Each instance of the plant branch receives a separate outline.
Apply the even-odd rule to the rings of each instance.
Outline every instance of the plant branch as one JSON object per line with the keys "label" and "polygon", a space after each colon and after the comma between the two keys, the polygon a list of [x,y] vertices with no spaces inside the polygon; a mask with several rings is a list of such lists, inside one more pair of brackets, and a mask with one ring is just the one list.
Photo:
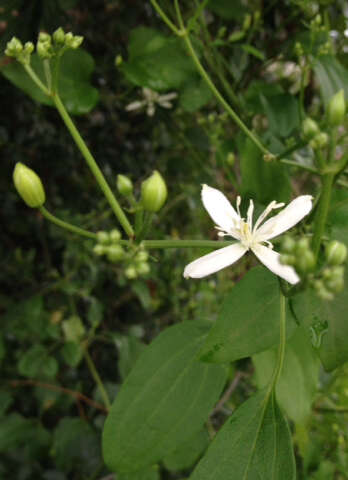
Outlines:
{"label": "plant branch", "polygon": [[45,207],[41,206],[39,210],[44,217],[56,225],[69,231],[88,238],[95,239],[96,239],[96,234],[88,231],[64,221],[56,217],[48,211]]}

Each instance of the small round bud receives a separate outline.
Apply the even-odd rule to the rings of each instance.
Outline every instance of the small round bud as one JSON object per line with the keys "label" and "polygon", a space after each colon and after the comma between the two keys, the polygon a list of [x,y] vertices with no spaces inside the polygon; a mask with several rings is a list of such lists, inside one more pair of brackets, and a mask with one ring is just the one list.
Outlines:
{"label": "small round bud", "polygon": [[118,229],[114,229],[110,232],[109,236],[111,243],[117,243],[121,238],[121,234],[119,230]]}
{"label": "small round bud", "polygon": [[287,235],[288,236],[284,236],[281,246],[281,250],[286,253],[293,253],[295,249],[296,244],[295,240],[291,237]]}
{"label": "small round bud", "polygon": [[51,43],[51,37],[48,33],[44,32],[40,32],[39,34],[38,41],[44,43]]}
{"label": "small round bud", "polygon": [[131,180],[127,177],[125,175],[119,174],[117,177],[116,183],[117,187],[118,190],[121,195],[126,197],[133,193],[133,185]]}
{"label": "small round bud", "polygon": [[347,256],[347,247],[342,243],[335,240],[332,240],[326,247],[326,252],[325,250],[327,260],[330,265],[341,265],[345,260]]}
{"label": "small round bud", "polygon": [[5,52],[6,55],[12,57],[16,57],[22,52],[23,48],[22,42],[17,38],[15,37],[13,37],[7,44]]}
{"label": "small round bud", "polygon": [[118,54],[119,55],[116,55],[114,62],[115,66],[118,67],[123,63],[123,59],[122,55]]}
{"label": "small round bud", "polygon": [[97,235],[97,242],[100,244],[104,245],[108,245],[110,242],[110,238],[108,232],[102,231],[98,231],[96,235]]}
{"label": "small round bud", "polygon": [[37,208],[42,206],[45,202],[45,192],[41,180],[37,174],[31,169],[27,167],[21,163],[17,163],[14,170],[13,177],[14,183],[17,191],[27,205],[32,208]]}
{"label": "small round bud", "polygon": [[328,142],[328,136],[325,132],[321,132],[319,133],[313,137],[309,144],[313,149],[318,149],[322,148],[326,146]]}
{"label": "small round bud", "polygon": [[319,128],[317,124],[314,120],[309,117],[308,117],[303,121],[302,128],[303,135],[306,140],[310,140],[311,139],[320,132]]}
{"label": "small round bud", "polygon": [[141,251],[136,254],[135,259],[138,262],[145,262],[148,258],[149,257],[148,252],[144,251]]}
{"label": "small round bud", "polygon": [[84,39],[84,37],[82,36],[74,36],[74,37],[71,43],[70,42],[70,47],[73,49],[75,49],[79,48],[82,43]]}
{"label": "small round bud", "polygon": [[150,212],[158,212],[162,207],[166,200],[167,196],[167,189],[166,184],[163,178],[159,172],[156,169],[153,174],[141,184],[141,201],[144,209]]}
{"label": "small round bud", "polygon": [[52,37],[55,44],[60,45],[64,45],[65,41],[65,33],[61,26],[53,33]]}
{"label": "small round bud", "polygon": [[124,272],[125,276],[129,279],[135,279],[138,275],[136,270],[133,266],[129,266]]}
{"label": "small round bud", "polygon": [[101,256],[105,254],[106,253],[105,246],[101,245],[102,244],[98,244],[93,247],[93,251],[97,256]]}
{"label": "small round bud", "polygon": [[315,262],[315,257],[312,251],[310,250],[305,250],[301,255],[296,258],[296,270],[297,270],[302,273],[306,273],[311,271],[314,269],[316,261]]}
{"label": "small round bud", "polygon": [[302,255],[302,254],[310,249],[309,243],[309,239],[305,237],[302,237],[296,244],[296,252],[297,254]]}
{"label": "small round bud", "polygon": [[123,248],[119,245],[112,245],[108,247],[106,253],[108,260],[112,262],[116,262],[124,258],[125,253]]}
{"label": "small round bud", "polygon": [[325,286],[330,292],[335,293],[339,293],[343,290],[344,286],[344,279],[342,278],[336,278],[338,279],[333,279],[325,283]]}
{"label": "small round bud", "polygon": [[138,274],[141,275],[145,275],[149,273],[150,271],[150,267],[148,263],[144,262],[143,262],[141,263],[140,263],[135,267]]}
{"label": "small round bud", "polygon": [[235,156],[233,152],[229,152],[226,159],[226,163],[230,166],[233,166],[235,162]]}
{"label": "small round bud", "polygon": [[296,257],[294,255],[288,254],[282,254],[280,257],[280,263],[284,265],[295,265],[296,261]]}
{"label": "small round bud", "polygon": [[328,121],[329,125],[333,127],[342,124],[344,119],[346,108],[344,96],[344,90],[342,89],[334,95],[330,100],[327,113],[328,115]]}
{"label": "small round bud", "polygon": [[31,42],[26,42],[24,45],[24,49],[25,53],[26,53],[30,55],[34,50],[34,44]]}

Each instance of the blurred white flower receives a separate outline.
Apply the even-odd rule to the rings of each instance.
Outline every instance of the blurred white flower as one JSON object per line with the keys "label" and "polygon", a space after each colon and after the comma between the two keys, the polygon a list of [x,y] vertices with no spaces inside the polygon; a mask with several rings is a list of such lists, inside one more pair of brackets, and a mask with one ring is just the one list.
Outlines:
{"label": "blurred white flower", "polygon": [[173,107],[171,100],[175,99],[178,95],[177,93],[173,92],[161,95],[157,92],[145,87],[142,90],[143,100],[136,101],[132,102],[126,106],[126,111],[132,111],[141,109],[146,108],[146,114],[151,117],[155,114],[156,104],[164,108],[169,109]]}
{"label": "blurred white flower", "polygon": [[202,199],[204,206],[215,223],[219,232],[219,236],[230,236],[239,241],[229,246],[219,249],[196,260],[187,265],[184,271],[184,277],[201,278],[216,272],[236,262],[250,249],[264,265],[275,274],[292,284],[298,283],[300,279],[294,269],[290,266],[281,264],[279,260],[280,255],[273,250],[273,245],[268,241],[294,226],[308,214],[312,208],[312,196],[308,195],[299,196],[280,212],[263,223],[272,210],[283,207],[284,203],[271,202],[257,220],[253,227],[252,221],[254,205],[251,199],[247,213],[247,220],[241,217],[240,210],[241,197],[237,196],[237,212],[232,206],[228,200],[219,190],[203,185],[202,192]]}

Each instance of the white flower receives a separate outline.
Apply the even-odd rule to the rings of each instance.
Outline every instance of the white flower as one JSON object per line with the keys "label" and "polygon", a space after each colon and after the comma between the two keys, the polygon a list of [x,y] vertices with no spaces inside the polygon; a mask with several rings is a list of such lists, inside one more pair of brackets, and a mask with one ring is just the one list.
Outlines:
{"label": "white flower", "polygon": [[264,265],[275,274],[293,284],[299,283],[300,279],[294,269],[290,266],[281,264],[279,260],[280,255],[273,250],[273,245],[268,241],[294,226],[308,214],[312,207],[312,197],[308,195],[299,196],[280,212],[263,223],[272,210],[283,207],[284,203],[271,202],[257,220],[253,227],[252,221],[254,206],[253,201],[250,200],[246,221],[241,217],[240,210],[241,197],[237,196],[237,213],[227,199],[219,190],[203,185],[202,192],[202,199],[204,206],[213,220],[217,225],[219,236],[230,236],[239,241],[229,246],[219,249],[196,260],[187,265],[184,271],[184,277],[201,278],[216,272],[234,263],[244,255],[250,249]]}
{"label": "white flower", "polygon": [[126,111],[132,111],[144,108],[145,107],[148,116],[153,116],[155,112],[156,104],[162,107],[167,109],[172,108],[172,104],[173,103],[169,102],[177,97],[177,93],[173,92],[162,95],[146,87],[142,89],[144,100],[139,101],[135,101],[126,106]]}

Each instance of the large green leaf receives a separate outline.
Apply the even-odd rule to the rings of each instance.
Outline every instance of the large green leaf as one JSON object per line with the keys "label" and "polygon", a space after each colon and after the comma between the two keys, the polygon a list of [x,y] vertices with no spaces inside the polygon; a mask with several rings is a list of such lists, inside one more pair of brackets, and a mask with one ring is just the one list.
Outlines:
{"label": "large green leaf", "polygon": [[314,71],[317,78],[324,103],[327,105],[331,97],[341,89],[344,90],[346,100],[348,97],[348,70],[342,65],[339,62],[334,56],[329,55],[325,56],[322,56],[314,62]]}
{"label": "large green leaf", "polygon": [[127,77],[133,84],[144,87],[148,87],[157,91],[161,91],[174,88],[176,89],[196,75],[195,67],[189,56],[185,52],[182,43],[179,39],[165,36],[160,32],[156,30],[144,27],[138,27],[131,32],[128,50],[129,52],[129,58],[127,62],[123,62],[120,67]]}
{"label": "large green leaf", "polygon": [[[265,268],[260,266],[252,269],[233,288],[223,304],[218,319],[200,352],[200,356],[203,361],[221,363],[235,360],[249,356],[267,349],[279,343],[279,315],[280,307],[279,286],[277,278]],[[289,313],[287,322],[288,334],[294,329],[294,324]]]}
{"label": "large green leaf", "polygon": [[269,129],[275,136],[282,137],[287,137],[291,134],[293,130],[299,127],[300,123],[298,108],[298,104],[294,96],[287,93],[283,94],[268,96],[261,95],[261,101],[269,123]]}
{"label": "large green leaf", "polygon": [[296,470],[289,429],[286,421],[276,403],[274,396],[271,392],[263,390],[246,401],[226,422],[213,441],[206,454],[191,475],[190,480],[225,480],[229,479],[238,480],[295,480]]}
{"label": "large green leaf", "polygon": [[191,467],[197,460],[208,446],[210,442],[208,433],[205,428],[197,432],[184,442],[178,446],[176,450],[171,453],[162,460],[166,468],[171,471],[177,471],[187,469]]}
{"label": "large green leaf", "polygon": [[278,163],[264,161],[262,155],[256,146],[250,140],[243,137],[242,142],[239,142],[240,162],[240,168],[242,177],[241,194],[256,199],[262,204],[266,204],[274,200],[288,202],[291,193],[291,189],[289,176],[286,167]]}
{"label": "large green leaf", "polygon": [[294,311],[299,321],[313,331],[316,335],[317,350],[324,367],[326,370],[331,371],[347,361],[348,361],[348,324],[347,320],[348,304],[348,270],[346,267],[345,276],[345,287],[343,291],[335,297],[333,301],[321,301],[313,291],[308,290],[302,294],[294,297],[293,302]]}
{"label": "large green leaf", "polygon": [[[320,362],[313,348],[309,338],[308,331],[301,326],[286,344],[286,348],[284,362],[279,381],[276,388],[277,398],[281,407],[285,410],[288,416],[297,423],[302,423],[307,419],[311,411],[311,406],[317,387]],[[273,373],[277,359],[277,349],[272,349],[253,356],[253,360],[256,371],[256,379],[259,387],[265,387],[269,382]]]}
{"label": "large green leaf", "polygon": [[[89,79],[94,69],[94,59],[85,51],[81,49],[74,51],[68,51],[62,56],[59,75],[59,93],[63,102],[67,109],[72,114],[84,114],[93,109],[97,102],[99,97],[98,92],[95,88],[91,86]],[[29,95],[35,100],[46,105],[52,106],[53,102],[36,86],[20,64],[14,61],[1,68],[2,74],[15,85]],[[33,69],[41,79],[44,79],[43,63],[36,54],[33,54],[31,64]]]}
{"label": "large green leaf", "polygon": [[209,365],[199,362],[196,357],[209,329],[209,323],[196,322],[187,322],[168,328],[141,354],[134,368],[127,378],[115,400],[105,424],[103,435],[103,450],[105,462],[112,471],[126,472],[137,471],[160,460],[201,428],[211,409],[219,397],[226,379],[226,371],[224,367]]}

